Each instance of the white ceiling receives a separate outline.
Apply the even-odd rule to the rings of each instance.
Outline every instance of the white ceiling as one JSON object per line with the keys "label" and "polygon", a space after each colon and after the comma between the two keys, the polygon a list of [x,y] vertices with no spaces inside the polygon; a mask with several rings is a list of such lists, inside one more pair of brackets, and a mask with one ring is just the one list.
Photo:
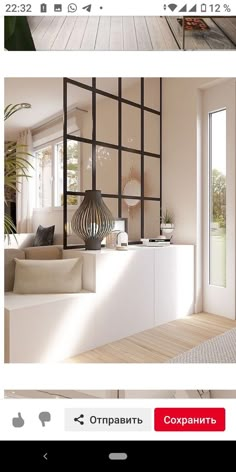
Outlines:
{"label": "white ceiling", "polygon": [[[5,139],[15,139],[18,133],[25,128],[33,128],[61,113],[63,109],[63,78],[5,78],[5,105],[26,102],[31,104],[31,109],[23,109],[8,119],[5,123]],[[91,93],[83,89],[72,86],[69,86],[68,101],[68,108],[76,106],[83,109],[89,109],[91,101]],[[100,89],[103,85],[103,89],[112,93],[117,93],[117,80],[110,78],[100,79],[97,85]],[[91,79],[79,78],[75,78],[77,80],[87,84],[91,84]],[[129,80],[128,86],[130,86],[139,79],[134,78]]]}

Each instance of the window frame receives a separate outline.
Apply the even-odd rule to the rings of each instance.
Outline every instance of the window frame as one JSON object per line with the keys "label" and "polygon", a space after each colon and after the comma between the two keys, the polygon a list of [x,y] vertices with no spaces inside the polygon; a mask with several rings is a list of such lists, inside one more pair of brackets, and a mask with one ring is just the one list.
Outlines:
{"label": "window frame", "polygon": [[[64,148],[63,135],[53,140],[45,141],[44,143],[34,147],[33,150],[35,158],[35,203],[34,210],[39,210],[41,211],[58,208],[59,209],[63,209],[63,204],[59,205],[56,204],[59,195],[58,174],[57,170],[58,168],[58,159],[57,146],[61,144]],[[51,177],[52,181],[51,200],[51,206],[44,207],[39,205],[39,194],[38,190],[39,186],[38,187],[39,180],[38,175],[39,165],[38,161],[36,157],[36,153],[43,149],[48,147],[52,147],[52,173]],[[80,166],[81,162],[80,161],[80,153],[78,158],[79,164],[79,173],[80,171]],[[80,130],[78,129],[72,132],[79,134]],[[72,208],[76,205],[68,205],[69,208]],[[62,183],[62,197],[63,195],[63,181]],[[79,142],[77,142],[77,143],[79,147]]]}

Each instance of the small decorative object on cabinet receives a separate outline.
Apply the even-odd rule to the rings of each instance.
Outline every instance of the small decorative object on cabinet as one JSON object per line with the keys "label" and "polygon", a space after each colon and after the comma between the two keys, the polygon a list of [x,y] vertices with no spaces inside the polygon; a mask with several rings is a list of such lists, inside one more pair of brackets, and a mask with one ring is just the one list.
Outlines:
{"label": "small decorative object on cabinet", "polygon": [[162,217],[161,227],[161,231],[164,236],[166,236],[171,239],[172,238],[175,226],[174,225],[174,217],[172,213],[167,209],[166,210],[163,216]]}
{"label": "small decorative object on cabinet", "polygon": [[127,250],[128,248],[128,234],[125,232],[121,231],[117,234],[116,249],[119,250]]}
{"label": "small decorative object on cabinet", "polygon": [[120,231],[118,230],[113,230],[106,238],[105,242],[106,246],[106,248],[111,249],[116,249],[117,237],[117,236]]}
{"label": "small decorative object on cabinet", "polygon": [[114,219],[110,211],[103,201],[100,190],[86,190],[84,199],[79,207],[74,214],[71,221],[71,226],[74,233],[83,239],[85,243],[85,249],[90,250],[101,250],[101,243],[104,237],[111,233],[114,227]]}

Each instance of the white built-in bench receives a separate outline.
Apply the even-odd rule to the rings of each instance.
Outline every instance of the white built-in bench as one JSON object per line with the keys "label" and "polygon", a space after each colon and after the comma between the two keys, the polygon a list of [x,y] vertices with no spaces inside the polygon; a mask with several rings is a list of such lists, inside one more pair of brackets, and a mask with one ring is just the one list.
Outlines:
{"label": "white built-in bench", "polygon": [[194,313],[194,247],[190,245],[172,245],[168,247],[149,248],[134,246],[123,252],[106,249],[99,251],[89,251],[69,250],[63,251],[63,258],[83,256],[83,293],[73,294],[21,295],[6,292],[5,301],[5,358],[7,362],[59,362],[89,350],[167,322]]}

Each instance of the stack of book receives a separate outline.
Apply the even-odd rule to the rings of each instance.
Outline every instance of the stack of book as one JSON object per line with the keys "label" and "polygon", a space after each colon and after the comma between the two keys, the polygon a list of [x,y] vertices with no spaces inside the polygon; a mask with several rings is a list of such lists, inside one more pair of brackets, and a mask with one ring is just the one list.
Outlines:
{"label": "stack of book", "polygon": [[171,241],[171,238],[168,238],[159,237],[155,238],[141,239],[143,245],[146,246],[154,247],[159,246],[166,246],[170,245]]}

